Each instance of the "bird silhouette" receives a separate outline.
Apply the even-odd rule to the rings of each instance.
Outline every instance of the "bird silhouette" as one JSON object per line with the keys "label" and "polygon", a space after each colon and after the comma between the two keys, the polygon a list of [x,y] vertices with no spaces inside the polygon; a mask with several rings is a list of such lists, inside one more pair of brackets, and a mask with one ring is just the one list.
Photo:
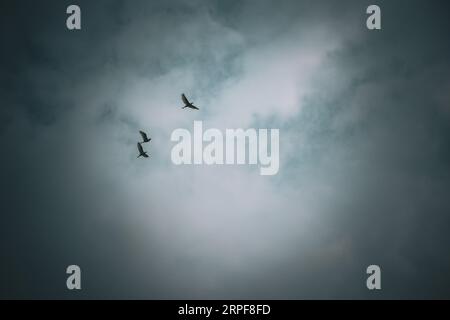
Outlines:
{"label": "bird silhouette", "polygon": [[138,142],[137,145],[137,149],[138,147],[139,154],[137,158],[142,157],[140,156],[147,158],[149,157],[147,153],[144,151],[142,146],[141,143]]}
{"label": "bird silhouette", "polygon": [[186,97],[184,93],[181,96],[182,100],[185,105],[182,109],[189,108],[197,110],[199,110],[199,108],[197,108],[197,107],[193,105],[193,102],[189,102],[189,101]]}
{"label": "bird silhouette", "polygon": [[142,143],[145,143],[151,141],[151,138],[148,138],[146,133],[142,131],[139,131],[141,135],[143,140]]}

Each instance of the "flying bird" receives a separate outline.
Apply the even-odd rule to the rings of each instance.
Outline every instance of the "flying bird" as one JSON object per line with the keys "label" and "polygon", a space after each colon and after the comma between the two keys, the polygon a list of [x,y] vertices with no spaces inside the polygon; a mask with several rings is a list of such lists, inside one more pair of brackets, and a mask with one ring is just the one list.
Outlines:
{"label": "flying bird", "polygon": [[182,109],[187,108],[196,109],[194,110],[199,110],[199,108],[197,108],[197,107],[193,105],[193,102],[189,102],[189,101],[184,94],[184,92],[181,96],[182,100],[185,105]]}
{"label": "flying bird", "polygon": [[139,156],[136,158],[142,157],[140,156],[147,158],[149,157],[147,153],[144,151],[142,146],[141,143],[140,144],[138,141],[137,146],[139,152]]}
{"label": "flying bird", "polygon": [[151,141],[151,138],[148,138],[146,133],[142,131],[139,131],[141,135],[143,140],[142,143],[145,143]]}

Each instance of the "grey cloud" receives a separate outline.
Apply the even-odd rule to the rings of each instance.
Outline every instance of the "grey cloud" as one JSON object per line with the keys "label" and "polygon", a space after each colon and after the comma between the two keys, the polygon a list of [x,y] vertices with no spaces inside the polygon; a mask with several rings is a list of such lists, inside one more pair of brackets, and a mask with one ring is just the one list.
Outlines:
{"label": "grey cloud", "polygon": [[[52,1],[38,5],[30,1],[2,3],[2,67],[0,138],[3,151],[0,174],[1,205],[1,298],[75,298],[65,287],[65,267],[75,262],[83,268],[83,289],[77,298],[445,298],[449,293],[448,222],[449,154],[448,82],[449,76],[446,3],[438,1],[380,1],[384,28],[378,33],[364,29],[367,2],[355,1],[208,1],[180,2],[138,1],[82,1],[83,31],[71,33],[64,28],[66,2]],[[177,127],[189,128],[201,117],[207,127],[276,127],[281,129],[281,168],[277,177],[261,177],[253,167],[174,167],[170,161],[170,133]],[[378,263],[383,269],[383,291],[374,294],[365,288],[365,267]],[[147,130],[152,137],[149,162],[135,160],[135,144],[139,128]],[[180,113],[179,93],[189,91],[202,108],[201,113]]]}

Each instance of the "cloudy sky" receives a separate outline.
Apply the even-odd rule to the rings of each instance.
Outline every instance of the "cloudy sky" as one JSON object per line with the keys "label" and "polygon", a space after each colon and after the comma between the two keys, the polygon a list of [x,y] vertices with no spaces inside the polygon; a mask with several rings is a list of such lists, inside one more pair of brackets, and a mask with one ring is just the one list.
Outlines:
{"label": "cloudy sky", "polygon": [[[447,1],[375,1],[382,9],[382,31],[369,31],[366,27],[366,9],[373,1],[248,0],[244,1],[118,1],[21,1],[5,0],[0,3],[0,102],[0,141],[2,148],[0,167],[0,298],[137,298],[141,299],[250,298],[300,299],[319,298],[450,298],[450,77],[449,6]],[[174,166],[170,160],[172,130],[180,127],[192,130],[193,120],[202,120],[204,128],[280,128],[280,170],[276,176],[260,176],[258,166]],[[82,31],[66,30],[66,7],[74,2],[82,8]],[[382,269],[382,290],[376,292],[366,289],[366,268],[375,263]],[[82,271],[82,291],[66,290],[66,266],[78,264]],[[148,132],[154,140],[145,146],[152,157],[136,160],[140,128]],[[181,109],[180,93],[184,92],[202,108],[199,112]]]}

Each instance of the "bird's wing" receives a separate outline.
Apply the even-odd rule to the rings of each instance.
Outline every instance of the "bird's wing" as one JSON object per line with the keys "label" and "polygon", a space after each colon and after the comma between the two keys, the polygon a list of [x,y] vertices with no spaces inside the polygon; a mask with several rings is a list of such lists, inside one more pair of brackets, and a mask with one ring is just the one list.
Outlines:
{"label": "bird's wing", "polygon": [[144,152],[143,157],[148,158],[149,157],[147,153],[145,153]]}
{"label": "bird's wing", "polygon": [[139,131],[144,141],[147,140],[147,136],[145,132],[141,131]]}
{"label": "bird's wing", "polygon": [[142,146],[140,143],[137,143],[137,146],[140,153],[144,153]]}
{"label": "bird's wing", "polygon": [[184,94],[183,92],[182,97],[182,101],[186,104],[190,104],[188,100]]}
{"label": "bird's wing", "polygon": [[191,108],[198,110],[199,110],[199,108],[192,105]]}

